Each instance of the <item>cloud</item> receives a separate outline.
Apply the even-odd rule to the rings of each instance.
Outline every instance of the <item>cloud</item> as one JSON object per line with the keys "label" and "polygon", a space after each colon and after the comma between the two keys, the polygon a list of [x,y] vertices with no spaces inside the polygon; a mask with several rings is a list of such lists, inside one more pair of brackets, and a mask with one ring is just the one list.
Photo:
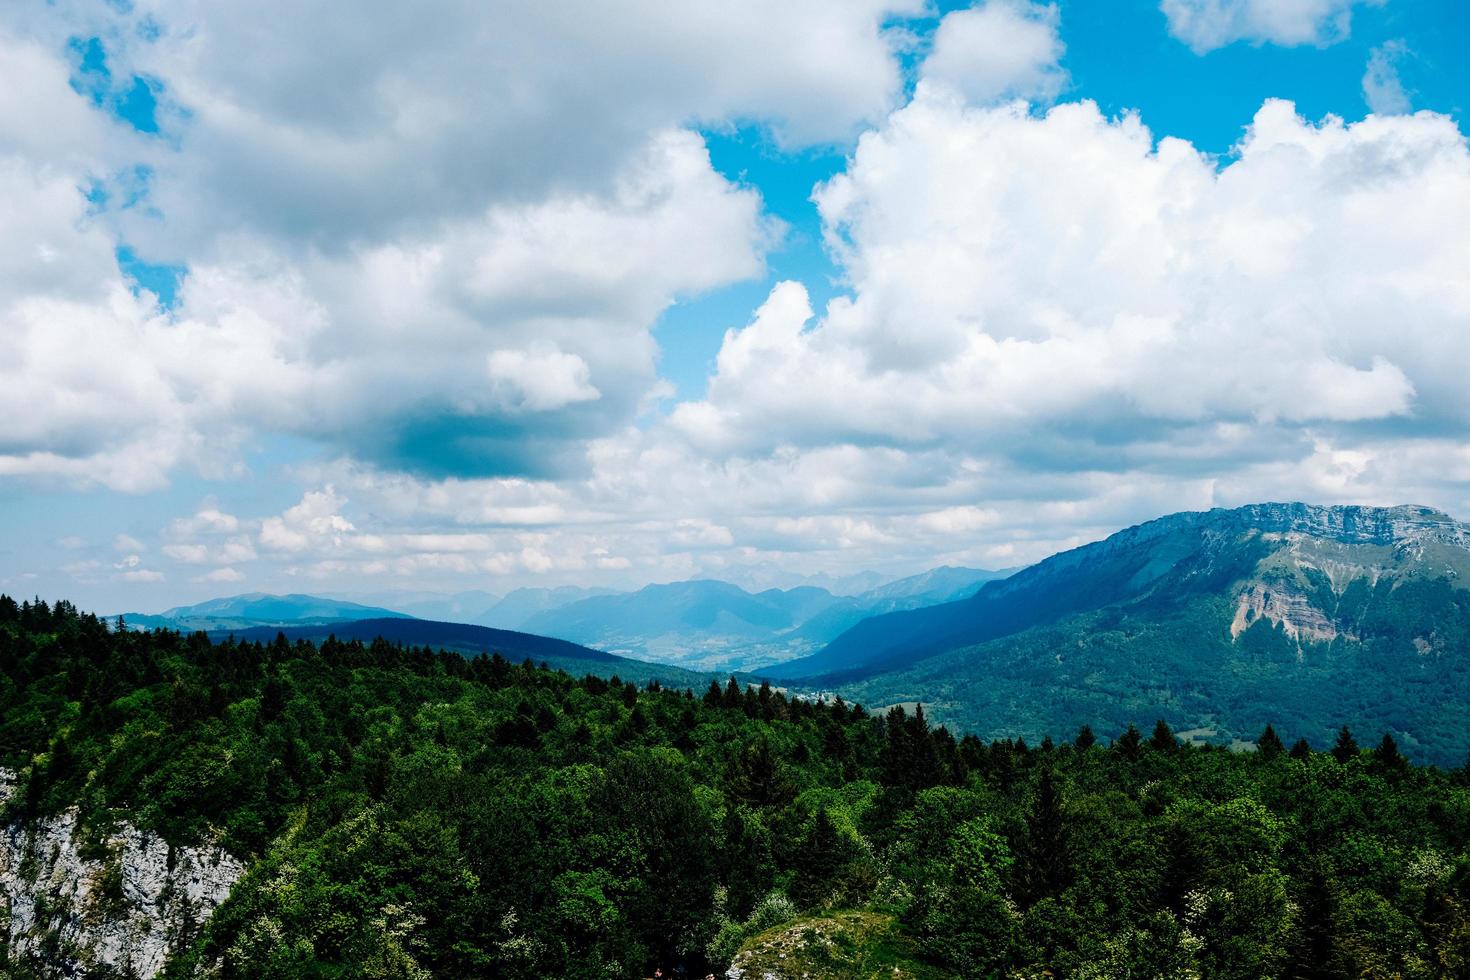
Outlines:
{"label": "cloud", "polygon": [[301,552],[313,547],[328,544],[340,545],[356,527],[339,513],[345,503],[333,487],[329,485],[321,490],[306,493],[300,502],[276,517],[265,518],[259,535],[262,546],[272,551],[289,552]]}
{"label": "cloud", "polygon": [[114,550],[122,552],[140,552],[146,550],[146,546],[140,541],[131,535],[124,533],[119,533],[114,537],[113,544]]}
{"label": "cloud", "polygon": [[209,560],[209,548],[202,544],[170,544],[164,546],[162,550],[169,557],[177,561],[187,564],[202,564]]}
{"label": "cloud", "polygon": [[1410,98],[1399,75],[1399,64],[1410,52],[1403,40],[1390,40],[1372,49],[1362,81],[1364,99],[1373,113],[1379,115],[1395,115],[1407,113],[1411,108]]}
{"label": "cloud", "polygon": [[169,533],[176,537],[191,537],[202,533],[215,534],[233,534],[241,527],[238,518],[233,515],[221,511],[214,504],[206,504],[189,517],[177,519],[169,526]]}
{"label": "cloud", "polygon": [[[215,479],[239,474],[242,446],[259,433],[288,434],[389,467],[438,477],[567,473],[580,467],[584,443],[631,421],[658,387],[652,325],[672,301],[763,273],[763,254],[781,235],[754,191],[721,178],[693,126],[756,122],[788,148],[846,139],[893,107],[903,88],[890,22],[924,12],[918,0],[716,6],[653,2],[619,10],[588,8],[571,17],[533,5],[443,2],[430,14],[378,3],[346,34],[334,4],[264,4],[235,9],[154,0],[23,11],[0,42],[0,59],[22,83],[0,98],[0,215],[10,233],[0,245],[0,412],[14,421],[0,437],[0,477],[143,492],[160,488],[183,465]],[[117,84],[143,77],[159,99],[160,138],[137,133],[69,83],[68,40],[95,36]],[[185,269],[176,304],[165,310],[118,267],[120,245],[146,262],[174,263]]]}
{"label": "cloud", "polygon": [[198,577],[197,581],[213,583],[235,583],[245,580],[245,575],[236,569],[228,567],[220,567]]}
{"label": "cloud", "polygon": [[1350,34],[1353,7],[1381,5],[1386,0],[1161,0],[1160,7],[1167,19],[1169,33],[1186,44],[1199,55],[1241,40],[1254,44],[1271,43],[1286,46],[1313,45],[1321,47],[1341,41]]}
{"label": "cloud", "polygon": [[214,476],[229,474],[237,445],[251,431],[270,431],[306,437],[397,467],[438,474],[535,472],[575,466],[581,441],[632,419],[655,380],[657,350],[649,331],[661,311],[678,296],[757,275],[774,229],[761,217],[759,196],[716,175],[699,136],[673,130],[652,136],[644,155],[606,193],[563,195],[531,205],[508,205],[448,224],[432,236],[291,261],[276,250],[242,241],[214,263],[193,266],[175,310],[166,313],[129,292],[74,180],[15,184],[9,200],[47,217],[56,251],[80,269],[94,255],[87,289],[68,282],[1,301],[0,409],[16,421],[0,439],[0,474],[58,477],[128,490],[156,489],[185,459]]}
{"label": "cloud", "polygon": [[1058,95],[1068,78],[1059,63],[1065,48],[1059,36],[1059,11],[1055,4],[1046,5],[1020,0],[988,0],[973,7],[945,14],[936,30],[931,51],[922,65],[921,76],[931,84],[949,85],[977,104],[1015,98],[1048,101]]}
{"label": "cloud", "polygon": [[598,187],[640,152],[648,133],[669,127],[746,120],[764,123],[789,148],[847,139],[894,107],[903,83],[886,26],[893,18],[923,13],[919,0],[819,0],[798,4],[764,0],[734,5],[653,0],[616,6],[586,4],[573,13],[523,1],[488,6],[471,0],[444,0],[410,10],[385,0],[357,5],[347,31],[340,6],[320,0],[232,5],[150,0],[67,24],[73,34],[101,34],[118,73],[140,73],[156,81],[166,106],[177,106],[171,133],[184,152],[159,162],[155,200],[175,230],[208,240],[217,226],[253,228],[276,238],[332,244],[420,234],[444,218],[481,211],[507,199],[536,200],[556,187]]}
{"label": "cloud", "polygon": [[1457,337],[1470,303],[1456,269],[1470,257],[1470,154],[1451,120],[1429,115],[1309,124],[1282,101],[1264,104],[1232,161],[1222,167],[1181,140],[1155,140],[1136,117],[1106,120],[1091,103],[1066,104],[1037,117],[1019,107],[977,108],[943,95],[922,93],[882,129],[864,137],[848,170],[818,191],[818,206],[853,289],[816,316],[801,284],[780,283],[747,327],[727,332],[706,399],[677,406],[671,424],[703,452],[740,455],[850,443],[914,450],[935,445],[1058,469],[1201,466],[1202,454],[1225,466],[1243,450],[1229,427],[1240,426],[1277,452],[1289,452],[1305,430],[1434,421],[1462,428],[1470,422],[1470,401],[1455,378],[1470,367]]}

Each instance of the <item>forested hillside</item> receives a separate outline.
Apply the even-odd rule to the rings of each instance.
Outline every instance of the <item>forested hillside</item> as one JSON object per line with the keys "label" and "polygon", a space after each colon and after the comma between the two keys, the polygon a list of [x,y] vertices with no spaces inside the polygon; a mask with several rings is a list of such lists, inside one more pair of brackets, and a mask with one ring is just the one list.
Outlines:
{"label": "forested hillside", "polygon": [[924,700],[935,719],[986,737],[1039,737],[1085,724],[1114,731],[1132,719],[1162,715],[1182,729],[1221,744],[1250,740],[1270,721],[1321,744],[1342,724],[1393,734],[1414,760],[1452,766],[1463,758],[1470,703],[1470,528],[1429,507],[1324,507],[1301,504],[1261,504],[1163,517],[1046,559],[961,601],[866,619],[816,655],[763,670],[761,675],[879,705]]}
{"label": "forested hillside", "polygon": [[[4,839],[19,847],[42,819],[76,807],[78,836],[96,843],[120,820],[180,845],[216,840],[247,869],[221,906],[174,947],[163,975],[242,977],[631,977],[731,971],[730,976],[915,977],[1445,977],[1470,971],[1470,793],[1465,772],[1410,766],[1391,741],[1344,732],[1330,752],[1286,746],[1269,731],[1253,753],[1183,747],[1163,725],[1041,742],[983,742],[929,726],[920,709],[868,713],[852,705],[795,701],[770,688],[676,691],[377,642],[218,643],[170,632],[119,632],[71,607],[0,599],[0,767],[10,771]],[[76,943],[22,941],[7,927],[0,974],[23,979],[87,971]],[[20,861],[1,876],[41,897],[41,924],[64,913]],[[129,901],[127,889],[101,889],[107,899],[80,917],[99,929]]]}

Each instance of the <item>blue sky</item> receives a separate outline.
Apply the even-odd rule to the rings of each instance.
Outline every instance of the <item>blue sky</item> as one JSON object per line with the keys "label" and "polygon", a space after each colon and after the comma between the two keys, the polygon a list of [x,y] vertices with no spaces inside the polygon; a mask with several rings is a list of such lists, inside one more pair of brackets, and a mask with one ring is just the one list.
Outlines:
{"label": "blue sky", "polygon": [[0,15],[0,63],[26,84],[0,111],[12,256],[0,255],[0,331],[12,429],[0,443],[0,589],[143,611],[232,591],[493,590],[571,582],[629,586],[702,574],[763,586],[872,568],[898,576],[938,563],[1011,566],[1168,511],[1273,498],[1438,505],[1470,516],[1470,419],[1456,381],[1468,308],[1453,269],[1464,252],[1468,8],[1445,0],[1190,0],[925,5],[906,1],[582,15],[443,3],[411,23],[387,9],[371,29],[343,36],[329,3],[217,11],[152,0],[127,6],[21,4]]}

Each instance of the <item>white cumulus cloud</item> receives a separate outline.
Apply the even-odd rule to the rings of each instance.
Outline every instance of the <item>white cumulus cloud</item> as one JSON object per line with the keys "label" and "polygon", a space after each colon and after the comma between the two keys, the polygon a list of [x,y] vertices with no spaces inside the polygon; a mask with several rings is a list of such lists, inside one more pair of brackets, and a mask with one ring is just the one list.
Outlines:
{"label": "white cumulus cloud", "polygon": [[1365,5],[1380,5],[1386,0],[1161,0],[1160,8],[1166,16],[1170,33],[1200,54],[1243,40],[1258,44],[1267,42],[1285,46],[1309,45],[1326,46],[1349,36],[1353,7]]}
{"label": "white cumulus cloud", "polygon": [[928,82],[952,86],[973,102],[982,103],[1015,97],[1043,101],[1056,97],[1068,78],[1059,65],[1065,48],[1059,36],[1060,12],[1055,4],[1044,5],[1023,0],[988,0],[970,8],[945,14],[934,34],[932,50],[922,65],[922,75]]}

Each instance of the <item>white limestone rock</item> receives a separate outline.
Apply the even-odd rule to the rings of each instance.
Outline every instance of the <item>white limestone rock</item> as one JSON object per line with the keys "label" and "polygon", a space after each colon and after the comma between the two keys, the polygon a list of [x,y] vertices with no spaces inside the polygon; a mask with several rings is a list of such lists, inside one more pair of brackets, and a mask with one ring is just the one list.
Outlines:
{"label": "white limestone rock", "polygon": [[[32,963],[57,976],[84,976],[104,965],[130,977],[151,978],[160,973],[169,955],[192,940],[245,871],[245,866],[214,843],[191,847],[172,847],[157,836],[124,824],[105,841],[105,858],[84,857],[76,810],[30,823],[12,823],[0,829],[0,922],[6,931],[11,959]],[[15,791],[16,774],[0,769],[0,805]]]}

